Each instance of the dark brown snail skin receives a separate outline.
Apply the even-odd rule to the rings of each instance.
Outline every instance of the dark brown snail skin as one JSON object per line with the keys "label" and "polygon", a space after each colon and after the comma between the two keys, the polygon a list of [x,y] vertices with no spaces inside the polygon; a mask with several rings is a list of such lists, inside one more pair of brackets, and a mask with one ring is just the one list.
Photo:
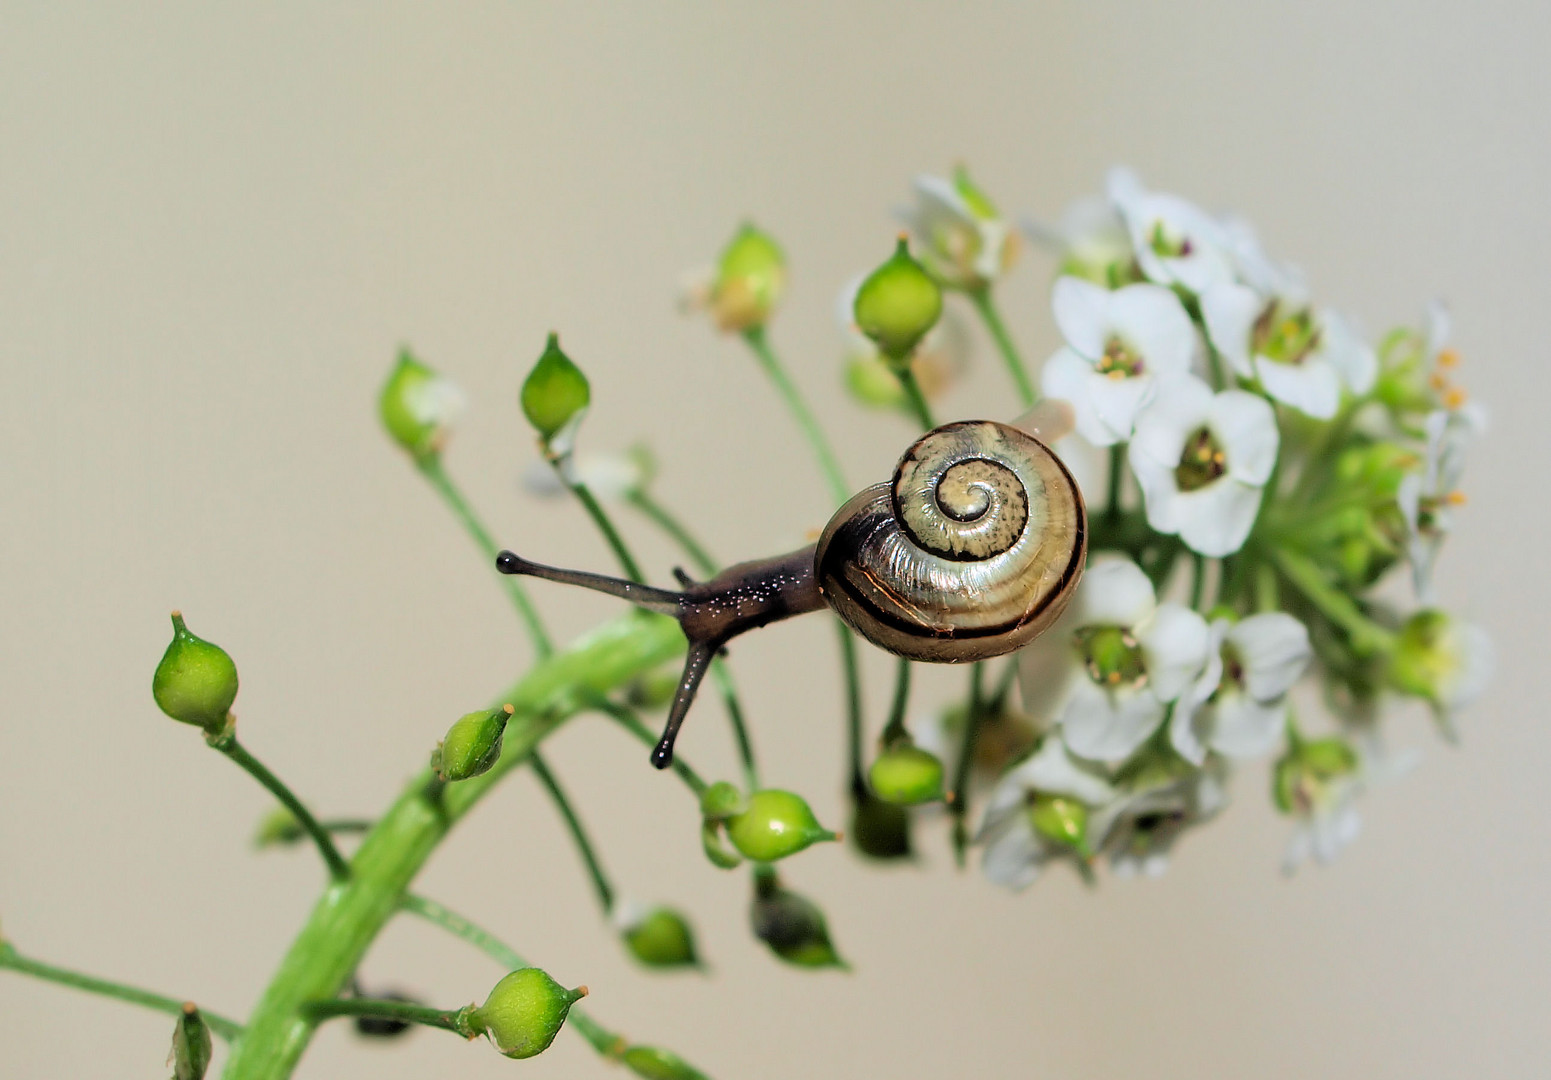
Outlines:
{"label": "dark brown snail skin", "polygon": [[676,570],[683,591],[664,590],[611,577],[536,564],[505,550],[497,557],[498,570],[588,587],[678,619],[689,642],[684,672],[651,763],[660,769],[672,763],[674,741],[710,662],[733,637],[778,620],[828,607],[865,638],[889,652],[913,660],[943,663],[975,662],[1011,653],[1048,628],[1069,602],[1086,561],[1087,525],[1083,498],[1070,472],[1043,443],[1018,427],[991,421],[964,421],[930,431],[905,451],[890,483],[874,485],[855,496],[834,515],[817,544],[774,558],[738,564],[699,584]]}

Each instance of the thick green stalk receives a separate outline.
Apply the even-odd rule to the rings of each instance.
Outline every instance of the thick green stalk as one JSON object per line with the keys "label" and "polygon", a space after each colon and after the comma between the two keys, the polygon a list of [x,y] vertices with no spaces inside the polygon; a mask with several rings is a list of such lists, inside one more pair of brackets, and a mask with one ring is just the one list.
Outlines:
{"label": "thick green stalk", "polygon": [[986,284],[966,291],[996,343],[998,350],[1016,385],[1024,408],[1029,409],[1037,402],[1037,395],[1009,333],[993,301],[990,286]]}
{"label": "thick green stalk", "polygon": [[[0,969],[8,969],[47,981],[148,1008],[175,1016],[182,1015],[185,1001],[169,997],[129,985],[99,978],[44,963],[21,955],[9,943],[0,941]],[[242,1026],[235,1021],[211,1012],[201,1005],[200,1014],[212,1032],[225,1040],[230,1041],[242,1035]]]}
{"label": "thick green stalk", "polygon": [[511,770],[527,762],[530,751],[585,703],[683,652],[684,640],[675,620],[637,612],[607,623],[533,668],[499,700],[512,703],[516,711],[508,727],[501,758],[488,773],[438,789],[426,769],[416,776],[363,842],[352,860],[350,881],[331,884],[321,896],[253,1012],[245,1035],[236,1043],[223,1075],[229,1080],[283,1080],[290,1076],[310,1041],[317,1022],[305,1014],[307,1002],[337,997],[382,927],[400,907],[404,893],[451,827]]}

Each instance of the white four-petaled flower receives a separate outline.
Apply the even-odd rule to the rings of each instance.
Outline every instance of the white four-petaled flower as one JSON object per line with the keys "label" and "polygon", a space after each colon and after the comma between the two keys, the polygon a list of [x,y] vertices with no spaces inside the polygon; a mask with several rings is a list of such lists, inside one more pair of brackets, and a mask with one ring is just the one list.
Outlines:
{"label": "white four-petaled flower", "polygon": [[1171,743],[1180,755],[1199,767],[1210,750],[1231,758],[1253,758],[1270,752],[1282,738],[1288,712],[1287,693],[1306,670],[1313,654],[1306,627],[1293,616],[1280,612],[1264,612],[1235,623],[1221,618],[1211,623],[1208,658],[1201,676],[1178,700],[1170,724]]}
{"label": "white four-petaled flower", "polygon": [[920,257],[931,272],[946,284],[962,288],[974,288],[996,280],[1009,268],[1017,253],[1017,235],[962,170],[952,179],[926,175],[915,178],[916,205],[897,211],[899,217],[920,240]]}
{"label": "white four-petaled flower", "polygon": [[1027,810],[1035,795],[1067,797],[1090,807],[1107,803],[1116,797],[1115,789],[1094,771],[1074,760],[1057,733],[1046,737],[1036,753],[1002,777],[987,803],[977,839],[985,848],[981,867],[990,881],[1014,889],[1024,889],[1036,879],[1044,863],[1052,858],[1076,854],[1073,848],[1041,835],[1034,827]]}
{"label": "white four-petaled flower", "polygon": [[1160,284],[1177,285],[1196,295],[1217,284],[1233,279],[1235,267],[1227,235],[1221,223],[1190,202],[1173,195],[1147,191],[1129,170],[1115,169],[1108,175],[1107,190],[1130,235],[1135,256],[1145,277]]}

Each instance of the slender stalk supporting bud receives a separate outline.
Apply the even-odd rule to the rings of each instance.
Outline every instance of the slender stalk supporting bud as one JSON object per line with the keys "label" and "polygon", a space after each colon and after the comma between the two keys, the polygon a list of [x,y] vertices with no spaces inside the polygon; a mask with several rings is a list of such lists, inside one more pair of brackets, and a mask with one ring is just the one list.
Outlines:
{"label": "slender stalk supporting bud", "polygon": [[482,1032],[470,1020],[476,1008],[471,1005],[455,1010],[443,1010],[390,998],[372,998],[353,997],[311,1002],[302,1007],[304,1014],[314,1022],[336,1017],[368,1018],[399,1021],[451,1031],[467,1039],[472,1039]]}

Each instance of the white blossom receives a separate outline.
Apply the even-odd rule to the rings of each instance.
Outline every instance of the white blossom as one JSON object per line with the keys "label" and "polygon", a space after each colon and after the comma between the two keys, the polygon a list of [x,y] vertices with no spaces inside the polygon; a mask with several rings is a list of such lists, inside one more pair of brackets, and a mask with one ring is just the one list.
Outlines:
{"label": "white blossom", "polygon": [[1134,259],[1130,237],[1124,221],[1111,201],[1101,196],[1087,196],[1070,204],[1056,223],[1050,224],[1031,219],[1024,222],[1024,232],[1036,243],[1056,252],[1061,260],[1062,271],[1100,284],[1111,285],[1117,279],[1124,280]]}
{"label": "white blossom", "polygon": [[1129,285],[1112,291],[1071,275],[1058,278],[1052,293],[1053,314],[1067,344],[1048,361],[1041,376],[1044,395],[1069,401],[1075,412],[1078,432],[1095,445],[1106,446],[1130,439],[1138,412],[1151,400],[1161,382],[1188,372],[1198,346],[1195,328],[1177,296],[1165,287],[1145,283]]}
{"label": "white blossom", "polygon": [[1116,559],[1091,566],[1078,586],[1071,605],[1057,625],[1020,653],[1019,668],[1025,708],[1031,716],[1060,726],[1065,744],[1076,754],[1096,761],[1118,761],[1130,756],[1161,724],[1168,705],[1195,679],[1206,660],[1209,631],[1202,616],[1174,602],[1158,604],[1151,583],[1133,561]]}
{"label": "white blossom", "polygon": [[896,211],[898,216],[920,240],[920,258],[929,270],[944,283],[961,288],[976,288],[1000,278],[1010,266],[1017,252],[1017,235],[960,168],[952,179],[923,175],[914,180],[916,204]]}
{"label": "white blossom", "polygon": [[1396,499],[1407,527],[1407,556],[1412,569],[1414,588],[1422,604],[1433,604],[1432,574],[1436,559],[1446,535],[1453,527],[1453,509],[1463,502],[1460,484],[1468,448],[1485,429],[1485,414],[1468,404],[1457,410],[1439,409],[1428,414],[1424,421],[1426,448],[1422,472],[1407,474],[1400,482]]}
{"label": "white blossom", "polygon": [[1191,202],[1173,195],[1146,191],[1130,171],[1118,168],[1110,173],[1107,186],[1109,196],[1126,225],[1138,264],[1148,280],[1165,285],[1178,285],[1197,295],[1216,284],[1232,280],[1235,269],[1223,225]]}
{"label": "white blossom", "polygon": [[549,462],[542,460],[533,461],[524,472],[522,482],[526,491],[541,497],[557,497],[567,494],[570,484],[580,482],[594,495],[606,501],[618,501],[639,490],[646,478],[641,454],[628,452],[567,454],[560,459],[559,472]]}
{"label": "white blossom", "polygon": [[1254,758],[1270,752],[1281,740],[1288,712],[1287,693],[1306,670],[1313,654],[1306,627],[1293,616],[1280,612],[1264,612],[1235,623],[1221,618],[1211,623],[1208,661],[1200,679],[1177,701],[1170,725],[1171,742],[1182,758],[1201,766],[1210,750],[1231,758]]}
{"label": "white blossom", "polygon": [[985,846],[981,869],[992,882],[1017,890],[1029,886],[1049,859],[1076,855],[1072,847],[1044,836],[1034,829],[1028,810],[1034,796],[1040,794],[1066,797],[1090,806],[1104,805],[1116,797],[1116,791],[1106,780],[1073,758],[1058,735],[1047,736],[1036,753],[1005,775],[989,798],[976,840]]}
{"label": "white blossom", "polygon": [[1214,394],[1199,378],[1186,374],[1161,386],[1153,402],[1139,415],[1128,456],[1143,493],[1148,523],[1159,532],[1178,535],[1193,551],[1217,558],[1238,551],[1251,530],[1278,451],[1279,435],[1272,409],[1261,397],[1234,389]]}
{"label": "white blossom", "polygon": [[1178,770],[1152,779],[1144,778],[1094,814],[1090,827],[1109,856],[1111,867],[1118,877],[1159,876],[1165,871],[1172,846],[1186,830],[1214,816],[1228,802],[1224,782],[1226,771],[1220,762],[1212,762],[1204,769]]}

